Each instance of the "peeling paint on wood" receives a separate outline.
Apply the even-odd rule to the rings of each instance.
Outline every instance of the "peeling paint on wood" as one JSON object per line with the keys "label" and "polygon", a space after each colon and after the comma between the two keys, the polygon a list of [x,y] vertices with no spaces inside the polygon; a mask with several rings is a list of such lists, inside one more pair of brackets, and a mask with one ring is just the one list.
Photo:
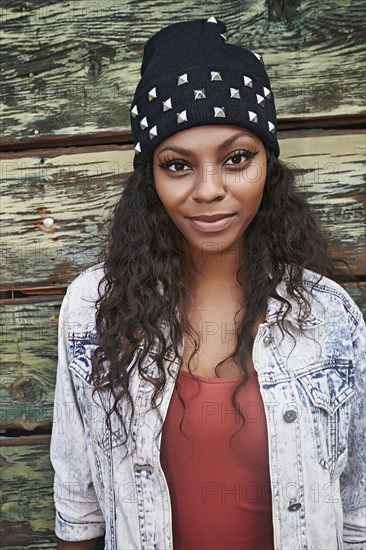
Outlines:
{"label": "peeling paint on wood", "polygon": [[364,101],[362,86],[366,72],[363,55],[365,3],[359,0],[353,2],[334,0],[323,2],[308,0],[293,2],[267,2],[231,0],[221,1],[211,0],[201,3],[190,0],[164,2],[129,0],[101,0],[94,2],[75,0],[71,2],[30,0],[22,3],[4,0],[2,4],[3,32],[2,36],[3,66],[2,72],[3,124],[1,135],[3,142],[59,136],[97,134],[101,132],[121,132],[129,129],[129,107],[138,79],[144,43],[154,33],[169,23],[215,15],[227,24],[229,41],[261,53],[271,78],[279,118],[349,115],[362,113]]}
{"label": "peeling paint on wood", "polygon": [[[57,150],[53,157],[46,157],[43,151],[39,152],[40,156],[8,158],[2,160],[2,172],[5,176],[4,180],[2,258],[4,269],[2,282],[3,288],[29,286],[43,286],[70,281],[75,272],[88,266],[96,260],[98,252],[104,245],[103,237],[110,212],[123,188],[123,176],[132,169],[132,151],[126,151],[122,148],[114,147],[107,150],[95,148],[87,150],[80,149],[77,154],[71,154],[66,150]],[[45,216],[53,218],[54,224],[52,232],[43,228],[42,222]],[[9,261],[12,266],[9,271],[5,266]],[[41,206],[43,214],[39,215]]]}
{"label": "peeling paint on wood", "polygon": [[[68,284],[81,270],[97,262],[104,247],[107,224],[114,205],[123,189],[123,180],[132,168],[133,151],[115,146],[105,146],[100,148],[56,149],[49,153],[45,151],[34,151],[30,157],[12,153],[4,154],[0,166],[3,177],[1,185],[3,216],[2,241],[2,289],[26,288]],[[364,137],[360,132],[337,135],[324,133],[317,136],[308,136],[299,132],[290,138],[281,140],[281,159],[295,167],[299,174],[298,188],[305,191],[318,219],[329,237],[335,252],[349,262],[357,274],[365,274],[365,234],[363,229],[365,208],[364,179]],[[44,229],[42,221],[46,216],[54,219],[52,231]]]}
{"label": "peeling paint on wood", "polygon": [[33,304],[13,304],[0,307],[1,341],[1,367],[0,388],[1,414],[0,424],[2,428],[14,428],[30,430],[40,427],[50,426],[52,420],[54,391],[56,375],[57,351],[57,333],[58,315],[61,302],[61,297],[56,298],[50,297],[48,302],[41,302]]}
{"label": "peeling paint on wood", "polygon": [[331,136],[324,134],[318,137],[310,136],[305,136],[296,140],[292,138],[281,140],[282,157],[285,161],[296,169],[298,174],[298,187],[304,192],[313,211],[323,230],[329,239],[333,255],[344,259],[348,261],[356,274],[362,276],[366,275],[366,238],[364,222],[365,218],[366,197],[364,163],[365,157],[365,135],[361,133],[354,134],[350,133]]}
{"label": "peeling paint on wood", "polygon": [[[1,448],[1,453],[7,464],[1,470],[2,480],[1,490],[2,512],[1,516],[2,537],[1,548],[20,548],[24,549],[37,548],[56,548],[56,537],[54,533],[53,471],[49,457],[49,442],[24,446],[9,446]],[[37,546],[33,546],[36,542]]]}

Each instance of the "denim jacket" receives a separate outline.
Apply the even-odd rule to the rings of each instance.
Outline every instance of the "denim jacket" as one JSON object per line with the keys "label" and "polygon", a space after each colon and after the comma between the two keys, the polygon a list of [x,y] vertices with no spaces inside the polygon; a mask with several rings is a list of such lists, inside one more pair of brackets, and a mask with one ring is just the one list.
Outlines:
{"label": "denim jacket", "polygon": [[[286,315],[287,333],[282,334],[276,322],[276,313],[280,308],[280,301],[270,297],[265,322],[259,326],[253,349],[253,360],[265,409],[268,436],[274,539],[275,550],[326,550],[345,549],[360,550],[366,548],[366,434],[364,425],[366,398],[366,329],[360,310],[342,287],[324,276],[318,283],[319,275],[305,270],[303,283],[310,293],[311,314],[302,333],[298,325],[298,307],[292,300],[292,313]],[[168,487],[159,459],[160,439],[155,440],[161,425],[155,410],[150,410],[151,386],[139,376],[136,366],[142,348],[137,348],[129,367],[131,372],[130,389],[136,408],[132,429],[136,439],[136,449],[123,461],[130,439],[123,446],[118,435],[121,431],[117,417],[112,415],[112,433],[105,428],[104,406],[111,403],[111,391],[107,380],[100,395],[93,391],[90,355],[97,344],[95,324],[95,303],[98,283],[103,275],[103,264],[98,264],[82,272],[69,286],[61,307],[59,322],[59,353],[51,446],[51,459],[54,470],[54,496],[56,511],[55,534],[64,541],[83,541],[105,534],[105,550],[173,550],[171,506]],[[166,415],[181,361],[168,353],[165,360],[173,374],[167,381],[159,407],[163,420]],[[145,361],[148,372],[154,377],[155,357],[153,349]],[[282,281],[277,288],[279,295],[286,296],[286,285]]]}

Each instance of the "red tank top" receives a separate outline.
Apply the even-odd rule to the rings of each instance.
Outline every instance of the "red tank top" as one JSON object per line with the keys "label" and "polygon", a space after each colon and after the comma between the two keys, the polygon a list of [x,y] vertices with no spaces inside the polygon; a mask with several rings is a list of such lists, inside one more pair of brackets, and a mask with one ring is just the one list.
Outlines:
{"label": "red tank top", "polygon": [[[184,409],[175,387],[163,427],[160,456],[162,467],[168,483],[171,500],[174,550],[273,550],[272,505],[270,482],[266,420],[256,372],[251,373],[247,382],[238,392],[236,399],[245,418],[244,427],[238,414],[234,411],[231,401],[231,396],[241,377],[223,378],[211,378],[197,377],[198,383],[188,372],[180,371],[178,377],[179,390],[186,405],[185,415],[183,420]],[[230,449],[230,437],[240,428],[232,440]]]}

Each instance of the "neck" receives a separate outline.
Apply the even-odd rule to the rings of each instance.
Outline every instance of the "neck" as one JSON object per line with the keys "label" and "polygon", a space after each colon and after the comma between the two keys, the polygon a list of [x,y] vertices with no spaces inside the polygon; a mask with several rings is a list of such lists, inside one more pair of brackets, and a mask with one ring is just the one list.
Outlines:
{"label": "neck", "polygon": [[[205,292],[205,290],[222,289],[222,291],[236,289],[242,291],[242,287],[237,280],[237,272],[242,262],[243,255],[240,247],[233,245],[231,248],[218,252],[207,247],[207,253],[195,251],[191,257],[193,264],[193,272],[191,278],[190,285],[192,290],[201,294]],[[243,280],[243,273],[240,273],[240,280]]]}

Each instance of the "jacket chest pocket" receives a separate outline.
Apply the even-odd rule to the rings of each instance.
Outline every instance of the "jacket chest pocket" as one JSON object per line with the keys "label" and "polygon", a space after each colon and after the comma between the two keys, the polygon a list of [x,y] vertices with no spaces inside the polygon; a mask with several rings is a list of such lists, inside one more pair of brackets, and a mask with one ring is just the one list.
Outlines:
{"label": "jacket chest pocket", "polygon": [[307,396],[310,400],[311,412],[319,462],[322,467],[333,473],[339,458],[347,447],[349,423],[353,396],[355,392],[349,383],[353,367],[352,360],[333,359],[312,367],[312,371],[298,379]]}
{"label": "jacket chest pocket", "polygon": [[[108,381],[103,382],[103,374],[102,377],[102,386],[98,389],[95,388],[92,377],[92,367],[91,358],[97,344],[93,341],[80,339],[77,344],[77,354],[73,359],[69,365],[69,369],[74,373],[74,381],[79,407],[86,427],[94,442],[105,454],[109,455],[112,449],[118,447],[126,447],[128,443],[126,430],[123,425],[124,423],[128,430],[129,417],[129,408],[127,403],[119,401],[115,407],[115,397]],[[141,349],[137,348],[132,359],[127,367],[128,370],[132,370],[137,362]],[[121,422],[121,416],[124,422]],[[116,409],[118,406],[118,414]]]}

